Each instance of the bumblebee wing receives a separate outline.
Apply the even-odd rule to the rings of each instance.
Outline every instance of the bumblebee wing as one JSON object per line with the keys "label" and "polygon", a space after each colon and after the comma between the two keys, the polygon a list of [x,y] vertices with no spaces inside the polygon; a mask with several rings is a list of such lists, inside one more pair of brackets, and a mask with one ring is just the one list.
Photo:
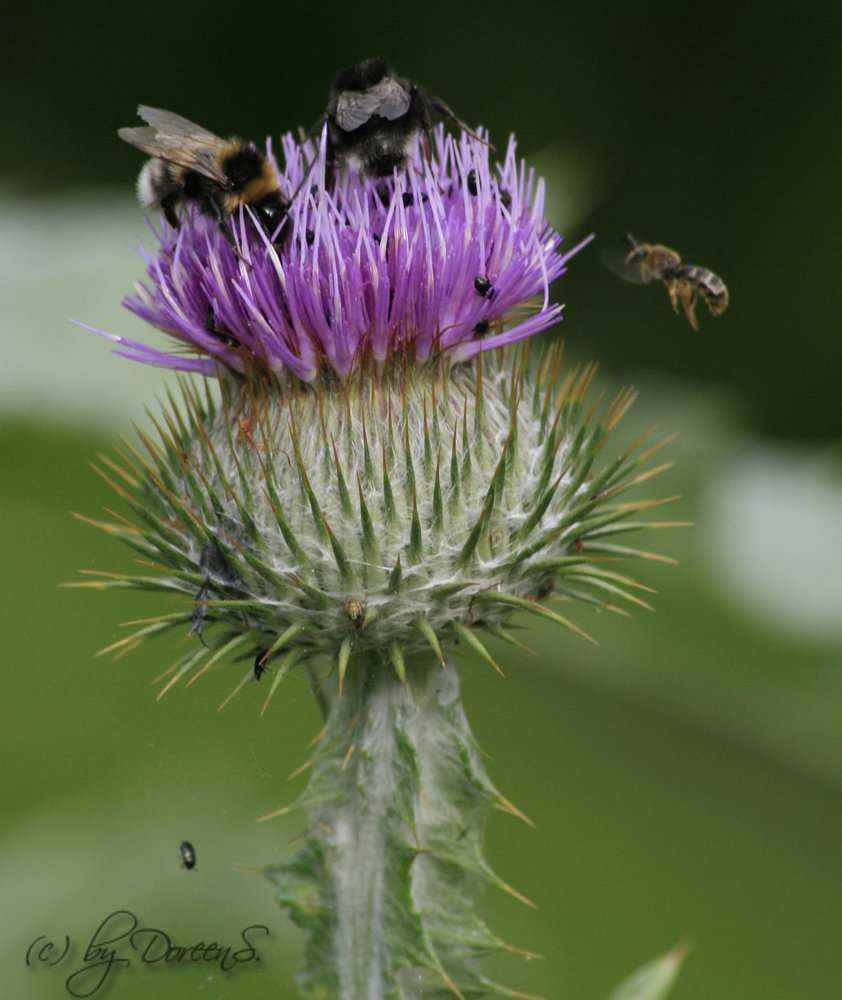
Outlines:
{"label": "bumblebee wing", "polygon": [[157,133],[173,136],[181,136],[186,139],[209,144],[223,142],[218,136],[185,118],[172,112],[147,106],[139,105],[138,113]]}
{"label": "bumblebee wing", "polygon": [[369,93],[377,98],[377,113],[382,117],[392,120],[399,118],[407,112],[410,106],[411,96],[407,88],[395,79],[387,77],[369,90]]}
{"label": "bumblebee wing", "polygon": [[344,91],[337,99],[335,117],[337,125],[345,132],[352,132],[367,122],[377,111],[379,103],[377,97],[369,92]]}
{"label": "bumblebee wing", "polygon": [[214,181],[224,188],[230,187],[230,180],[217,164],[217,156],[224,142],[221,138],[180,116],[160,109],[140,106],[138,110],[141,117],[148,122],[150,127],[124,128],[117,133],[125,141],[151,156],[156,157],[194,171]]}
{"label": "bumblebee wing", "polygon": [[126,127],[118,130],[119,137],[128,143],[145,152],[151,155],[158,155],[155,145],[155,139],[156,135],[153,129],[146,127]]}
{"label": "bumblebee wing", "polygon": [[389,120],[394,120],[406,113],[410,105],[410,95],[402,85],[392,78],[387,78],[364,91],[345,91],[338,96],[335,117],[337,123],[342,130],[348,132],[356,130],[376,114]]}

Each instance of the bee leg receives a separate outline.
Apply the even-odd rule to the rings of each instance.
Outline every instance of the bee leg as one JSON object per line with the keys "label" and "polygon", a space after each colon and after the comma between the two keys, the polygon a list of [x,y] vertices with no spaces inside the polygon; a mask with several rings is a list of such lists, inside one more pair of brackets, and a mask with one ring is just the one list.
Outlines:
{"label": "bee leg", "polygon": [[496,152],[496,147],[487,140],[480,136],[457,117],[449,107],[441,99],[427,97],[426,102],[427,108],[432,111],[442,119],[451,123],[476,140],[489,147],[492,152]]}
{"label": "bee leg", "polygon": [[287,212],[282,221],[277,233],[273,232],[267,234],[272,240],[272,245],[279,253],[285,244],[291,228],[291,224],[287,225],[289,216]]}
{"label": "bee leg", "polygon": [[325,170],[325,189],[328,191],[333,191],[336,185],[338,173],[337,168],[337,159],[333,152],[332,147],[329,146]]}
{"label": "bee leg", "polygon": [[180,221],[176,213],[175,209],[178,199],[176,194],[168,196],[161,200],[160,205],[169,224],[177,231],[180,227]]}
{"label": "bee leg", "polygon": [[698,322],[695,313],[695,308],[697,296],[697,290],[695,286],[689,282],[684,282],[681,292],[682,302],[688,320],[695,331],[698,331]]}
{"label": "bee leg", "polygon": [[[462,124],[445,102],[438,98],[432,97],[425,95],[425,116],[428,122],[430,118],[430,110],[440,118],[450,122],[462,128]],[[428,123],[427,128],[430,127]]]}
{"label": "bee leg", "polygon": [[428,130],[423,130],[422,135],[422,140],[425,158],[428,165],[432,162],[432,147]]}
{"label": "bee leg", "polygon": [[[432,163],[432,146],[429,131],[430,126],[422,129],[422,143],[426,162],[428,166]],[[444,195],[445,190],[440,182],[438,186],[440,194]],[[419,177],[423,177],[423,173],[415,168]]]}
{"label": "bee leg", "polygon": [[694,330],[698,331],[698,322],[695,315],[696,287],[685,279],[675,279],[670,290],[671,297],[675,311],[678,313],[678,307],[677,298],[680,297],[685,314],[687,318]]}
{"label": "bee leg", "polygon": [[202,203],[203,207],[208,215],[216,220],[223,236],[232,248],[235,254],[247,267],[251,268],[251,264],[244,256],[241,251],[233,232],[219,203],[210,194],[204,198]]}

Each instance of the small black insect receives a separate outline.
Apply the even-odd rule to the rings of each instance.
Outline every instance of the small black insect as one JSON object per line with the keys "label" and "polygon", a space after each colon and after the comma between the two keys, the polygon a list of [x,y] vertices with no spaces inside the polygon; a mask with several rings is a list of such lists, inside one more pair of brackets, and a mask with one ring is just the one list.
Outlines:
{"label": "small black insect", "polygon": [[268,668],[267,662],[269,650],[267,649],[260,649],[255,658],[253,671],[255,680],[259,681],[267,670]]}
{"label": "small black insect", "polygon": [[180,844],[180,849],[182,860],[182,867],[188,870],[194,869],[196,862],[196,855],[195,850],[192,844],[185,840]]}
{"label": "small black insect", "polygon": [[209,303],[207,307],[207,328],[209,332],[227,346],[235,348],[239,346],[239,342],[233,334],[218,322],[213,306]]}
{"label": "small black insect", "polygon": [[488,319],[482,319],[474,326],[473,331],[477,336],[481,337],[487,334],[490,326]]}
{"label": "small black insect", "polygon": [[476,169],[472,168],[467,175],[467,185],[469,193],[473,196],[477,196],[478,192],[477,177]]}
{"label": "small black insect", "polygon": [[480,296],[485,297],[491,291],[492,287],[490,280],[485,276],[479,276],[474,279],[474,286],[476,291]]}

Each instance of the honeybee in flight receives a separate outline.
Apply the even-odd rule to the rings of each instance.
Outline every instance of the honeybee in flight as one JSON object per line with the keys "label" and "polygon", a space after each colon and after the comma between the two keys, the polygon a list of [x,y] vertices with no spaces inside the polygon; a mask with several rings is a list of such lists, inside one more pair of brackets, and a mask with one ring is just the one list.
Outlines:
{"label": "honeybee in flight", "polygon": [[676,252],[662,245],[651,245],[637,242],[630,233],[621,240],[631,248],[629,253],[618,261],[612,255],[603,255],[604,262],[623,279],[632,282],[648,283],[658,280],[666,285],[674,310],[678,313],[679,300],[694,331],[699,329],[695,312],[697,297],[701,296],[714,316],[721,314],[729,303],[728,290],[721,278],[709,270],[696,265],[683,263]]}
{"label": "honeybee in flight", "polygon": [[280,228],[286,217],[289,203],[281,196],[277,174],[272,164],[256,146],[236,138],[225,140],[174,113],[141,105],[137,111],[149,127],[123,128],[118,131],[120,138],[153,157],[142,168],[137,184],[138,199],[145,208],[160,206],[170,224],[177,229],[180,221],[176,209],[183,203],[195,203],[202,213],[216,220],[224,237],[240,257],[240,251],[227,219],[242,206],[248,206],[269,236],[280,244],[285,234]]}

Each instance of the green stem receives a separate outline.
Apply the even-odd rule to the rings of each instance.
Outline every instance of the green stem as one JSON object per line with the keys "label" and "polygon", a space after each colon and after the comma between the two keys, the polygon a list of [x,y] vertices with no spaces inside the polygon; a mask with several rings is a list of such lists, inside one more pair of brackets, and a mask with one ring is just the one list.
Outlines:
{"label": "green stem", "polygon": [[314,759],[311,782],[300,803],[309,813],[309,828],[301,852],[266,873],[280,888],[279,898],[296,922],[310,932],[300,984],[304,997],[349,1000],[474,997],[505,991],[485,979],[476,968],[479,955],[505,947],[474,913],[476,890],[483,881],[497,881],[481,856],[482,833],[489,804],[503,801],[488,779],[461,706],[458,677],[451,664],[446,672],[438,662],[407,660],[406,686],[381,662],[358,663],[349,671],[341,698],[335,688],[323,692],[330,706],[325,731]]}

